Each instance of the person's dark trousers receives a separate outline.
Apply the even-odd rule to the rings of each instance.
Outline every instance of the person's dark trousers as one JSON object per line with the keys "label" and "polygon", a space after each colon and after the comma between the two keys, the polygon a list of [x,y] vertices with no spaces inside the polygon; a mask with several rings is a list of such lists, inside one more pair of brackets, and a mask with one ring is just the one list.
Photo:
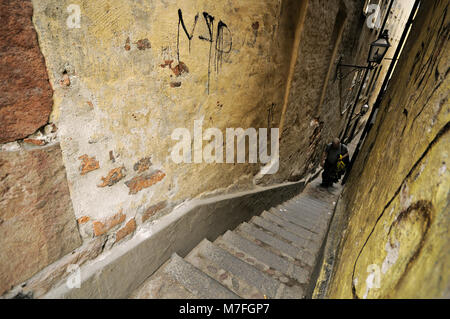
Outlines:
{"label": "person's dark trousers", "polygon": [[335,178],[336,169],[335,165],[331,164],[326,161],[324,166],[324,170],[322,174],[322,186],[327,187],[332,186],[333,183]]}

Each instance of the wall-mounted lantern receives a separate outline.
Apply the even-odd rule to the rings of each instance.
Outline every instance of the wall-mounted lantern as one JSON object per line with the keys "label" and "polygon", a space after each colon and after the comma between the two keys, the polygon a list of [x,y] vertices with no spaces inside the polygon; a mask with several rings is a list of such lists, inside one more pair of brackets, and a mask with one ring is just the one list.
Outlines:
{"label": "wall-mounted lantern", "polygon": [[341,63],[342,59],[338,62],[337,68],[346,67],[350,67],[356,69],[368,69],[370,70],[374,68],[373,64],[380,64],[383,60],[387,53],[387,52],[391,45],[389,39],[388,30],[384,30],[381,36],[375,41],[370,44],[369,56],[368,57],[368,65],[366,66],[350,65]]}
{"label": "wall-mounted lantern", "polygon": [[371,43],[370,48],[368,60],[368,63],[371,64],[371,63],[380,64],[383,60],[387,52],[391,45],[389,41],[389,39],[388,30],[384,30],[383,34],[375,41]]}
{"label": "wall-mounted lantern", "polygon": [[[379,64],[382,62],[390,46],[391,46],[388,39],[388,30],[384,30],[377,40],[371,43],[369,53],[367,66],[349,65],[341,63],[342,57],[337,66],[338,71],[342,67],[349,67],[354,69],[349,73],[351,73],[358,69],[365,69],[364,75],[354,103],[346,126],[344,131],[342,135],[343,139],[345,139],[349,130],[351,122],[353,119],[353,115],[357,105],[365,83],[370,70],[374,69],[374,65]],[[338,73],[336,71],[336,79]]]}

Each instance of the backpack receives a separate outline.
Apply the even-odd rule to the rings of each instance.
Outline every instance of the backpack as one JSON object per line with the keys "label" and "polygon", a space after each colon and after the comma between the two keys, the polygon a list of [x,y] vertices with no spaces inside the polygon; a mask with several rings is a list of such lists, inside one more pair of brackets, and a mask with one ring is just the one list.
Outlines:
{"label": "backpack", "polygon": [[[346,168],[346,164],[344,162],[342,154],[342,145],[343,145],[341,142],[340,147],[340,152],[339,158],[337,164],[337,171],[340,172],[344,171]],[[347,151],[348,153],[348,150]]]}

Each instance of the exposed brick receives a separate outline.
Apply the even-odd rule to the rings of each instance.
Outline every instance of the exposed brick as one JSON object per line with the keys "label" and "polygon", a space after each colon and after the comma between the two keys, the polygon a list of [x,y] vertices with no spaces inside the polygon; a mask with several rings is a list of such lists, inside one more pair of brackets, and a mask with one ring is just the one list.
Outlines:
{"label": "exposed brick", "polygon": [[126,51],[130,51],[131,48],[130,43],[130,39],[131,38],[127,37],[126,42],[124,47]]}
{"label": "exposed brick", "polygon": [[151,159],[147,157],[148,158],[144,158],[137,162],[134,166],[134,170],[138,172],[138,173],[142,173],[150,168],[151,164],[152,166]]}
{"label": "exposed brick", "polygon": [[23,0],[19,1],[0,1],[0,20],[2,24],[0,31],[0,137],[0,144],[9,142],[24,138],[32,134],[47,123],[53,106],[53,91],[50,84],[44,59],[40,50],[35,29],[32,22],[33,8],[31,0]]}
{"label": "exposed brick", "polygon": [[124,222],[127,216],[123,214],[123,210],[120,211],[120,212],[109,218],[104,221],[94,221],[93,224],[94,235],[96,236],[100,236],[104,234],[114,227]]}
{"label": "exposed brick", "polygon": [[110,160],[114,163],[115,163],[115,159],[113,151],[111,150],[109,153]]}
{"label": "exposed brick", "polygon": [[127,222],[125,226],[119,230],[116,234],[116,241],[114,242],[117,242],[124,238],[135,231],[136,227],[136,223],[134,218],[131,219],[131,220]]}
{"label": "exposed brick", "polygon": [[177,77],[182,75],[184,73],[189,73],[189,70],[187,66],[184,62],[179,62],[179,64],[172,68],[171,69],[173,72]]}
{"label": "exposed brick", "polygon": [[164,64],[159,65],[163,68],[166,68],[164,67],[169,66],[169,68],[173,68],[171,66],[174,61],[172,60],[166,60],[165,59]]}
{"label": "exposed brick", "polygon": [[90,157],[86,154],[79,157],[79,159],[83,161],[80,167],[80,175],[84,175],[88,173],[89,172],[96,170],[100,168],[99,163],[95,158],[96,157]]}
{"label": "exposed brick", "polygon": [[167,207],[167,201],[162,201],[164,202],[160,202],[148,208],[142,216],[142,222],[144,222],[146,221],[153,216],[158,212],[166,207]]}
{"label": "exposed brick", "polygon": [[150,41],[146,38],[144,39],[139,40],[136,42],[138,50],[143,50],[151,48],[151,46]]}
{"label": "exposed brick", "polygon": [[170,85],[170,87],[174,88],[181,87],[182,83],[180,82],[171,82]]}
{"label": "exposed brick", "polygon": [[82,217],[77,220],[78,222],[78,224],[83,224],[87,223],[90,219],[90,217],[86,216],[84,216]]}
{"label": "exposed brick", "polygon": [[71,84],[69,75],[65,73],[62,77],[60,81],[60,85],[62,86],[66,86],[67,87],[71,85],[69,84]]}
{"label": "exposed brick", "polygon": [[24,142],[28,144],[34,144],[32,145],[42,146],[46,144],[47,143],[43,140],[35,139],[24,139]]}
{"label": "exposed brick", "polygon": [[103,182],[102,184],[98,185],[98,187],[104,187],[108,186],[110,187],[112,186],[124,178],[126,176],[124,175],[125,167],[123,166],[111,170],[106,177],[103,177],[101,178]]}
{"label": "exposed brick", "polygon": [[165,173],[159,170],[156,171],[148,174],[143,174],[133,178],[125,183],[129,188],[130,189],[129,194],[136,194],[143,189],[150,187],[155,184],[162,180],[166,175]]}

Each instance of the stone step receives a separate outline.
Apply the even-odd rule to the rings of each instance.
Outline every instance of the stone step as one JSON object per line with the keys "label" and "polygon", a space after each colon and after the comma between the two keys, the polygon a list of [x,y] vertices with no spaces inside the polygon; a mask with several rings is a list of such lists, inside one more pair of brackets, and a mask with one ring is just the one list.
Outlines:
{"label": "stone step", "polygon": [[278,226],[278,225],[258,216],[256,216],[251,219],[251,223],[263,228],[276,235],[280,238],[284,239],[294,246],[304,249],[308,252],[315,258],[319,247],[310,241],[304,239]]}
{"label": "stone step", "polygon": [[[268,250],[263,248],[231,231],[230,230],[216,241],[219,246],[228,250],[236,256],[252,264],[251,259],[255,259],[257,264],[259,261],[271,269],[265,269],[266,272],[272,275],[272,270],[280,273],[288,278],[292,278],[300,284],[306,284],[309,278],[308,275],[309,275],[308,271],[277,255]],[[280,277],[283,282],[285,279]]]}
{"label": "stone step", "polygon": [[247,237],[253,238],[253,241],[262,243],[273,248],[284,256],[289,257],[294,260],[298,262],[300,266],[306,266],[313,267],[315,260],[312,259],[310,254],[301,249],[290,244],[285,241],[275,237],[272,235],[258,228],[254,225],[246,223],[242,223],[236,230],[237,232],[242,234]]}
{"label": "stone step", "polygon": [[264,211],[261,215],[262,218],[266,219],[291,232],[304,239],[308,240],[312,242],[318,242],[319,240],[319,235],[311,231],[296,225],[277,216],[277,215]]}
{"label": "stone step", "polygon": [[[199,259],[206,259],[227,272],[223,276],[226,281],[225,275],[231,277],[226,284],[233,286],[233,278],[235,286],[232,291],[242,293],[240,287],[236,287],[236,283],[238,285],[244,282],[249,286],[256,288],[261,294],[270,298],[304,298],[304,293],[302,288],[297,286],[289,287],[247,263],[243,261],[221,248],[206,240],[203,240],[197,247],[193,253],[188,255],[187,260],[194,263],[199,261]],[[195,255],[197,260],[194,262]],[[248,297],[244,295],[240,295],[243,297]]]}
{"label": "stone step", "polygon": [[283,205],[279,205],[274,209],[277,209],[281,211],[289,211],[294,212],[298,215],[303,217],[308,220],[312,222],[318,223],[323,222],[323,221],[328,219],[331,214],[329,214],[329,211],[324,211],[320,213],[320,216],[315,209],[316,208],[311,208],[305,207],[300,203],[298,204]]}
{"label": "stone step", "polygon": [[249,284],[245,281],[235,276],[220,265],[206,258],[200,250],[203,249],[202,242],[199,247],[198,245],[194,250],[190,252],[186,258],[187,261],[202,271],[209,276],[213,278],[221,284],[226,287],[237,295],[243,298],[248,299],[264,299],[266,296],[256,288]]}
{"label": "stone step", "polygon": [[[262,291],[239,276],[235,276],[233,272],[230,272],[226,266],[214,259],[208,258],[209,252],[211,248],[211,243],[205,239],[186,257],[186,260],[212,277],[232,291],[241,297],[247,299],[262,299],[268,297]],[[232,255],[230,259],[234,258]]]}
{"label": "stone step", "polygon": [[132,299],[196,299],[199,298],[187,290],[187,289],[174,279],[170,276],[166,274],[160,274],[156,276],[153,276],[138,288],[129,298]]}
{"label": "stone step", "polygon": [[222,237],[220,237],[213,243],[218,247],[226,251],[237,258],[247,263],[260,271],[265,274],[281,282],[286,284],[291,282],[291,285],[301,285],[295,278],[290,278],[286,275],[279,271],[271,267],[259,260],[243,251],[224,241]]}
{"label": "stone step", "polygon": [[322,208],[329,209],[333,206],[332,204],[325,201],[318,201],[317,198],[315,198],[306,194],[300,194],[300,195],[286,202],[289,203],[295,203],[304,202],[314,206],[318,208]]}
{"label": "stone step", "polygon": [[297,203],[286,203],[278,206],[281,208],[282,207],[289,209],[287,210],[293,210],[299,213],[300,214],[307,216],[309,219],[314,220],[321,220],[330,218],[332,214],[332,210],[330,209],[318,209],[314,207],[308,205],[301,201]]}
{"label": "stone step", "polygon": [[286,209],[276,209],[272,208],[268,211],[271,213],[290,222],[302,227],[319,235],[322,235],[325,231],[327,227],[327,225],[323,224],[317,224],[303,218],[294,212]]}
{"label": "stone step", "polygon": [[304,195],[287,202],[290,203],[292,202],[297,203],[302,202],[311,206],[318,207],[316,208],[321,208],[329,210],[333,208],[333,205],[329,203],[323,201],[319,201],[315,198],[310,196]]}
{"label": "stone step", "polygon": [[239,297],[216,281],[186,261],[176,254],[173,254],[171,260],[164,269],[164,273],[168,275],[177,281],[193,294],[203,299],[237,299]]}
{"label": "stone step", "polygon": [[244,226],[235,229],[234,232],[238,235],[259,246],[268,251],[269,251],[277,256],[286,260],[290,263],[295,265],[301,268],[306,271],[309,277],[312,270],[312,267],[302,261],[290,256],[290,255],[283,252],[279,249],[264,242],[256,238],[245,231],[244,230]]}
{"label": "stone step", "polygon": [[301,201],[297,203],[293,202],[294,203],[286,203],[276,206],[279,208],[285,208],[289,210],[293,210],[299,213],[300,214],[307,216],[309,219],[314,220],[324,220],[322,219],[327,218],[332,215],[331,214],[332,210],[326,209],[319,209],[312,206],[310,206]]}

